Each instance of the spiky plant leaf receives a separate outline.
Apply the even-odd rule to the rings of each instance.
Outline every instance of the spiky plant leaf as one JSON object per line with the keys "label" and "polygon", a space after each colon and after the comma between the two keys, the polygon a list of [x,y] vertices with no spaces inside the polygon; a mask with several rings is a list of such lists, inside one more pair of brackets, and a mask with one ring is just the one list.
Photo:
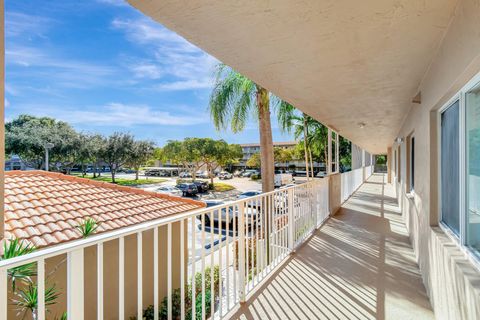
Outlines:
{"label": "spiky plant leaf", "polygon": [[92,218],[87,218],[81,222],[76,228],[79,230],[82,235],[83,238],[86,238],[91,235],[95,233],[100,225],[97,221]]}
{"label": "spiky plant leaf", "polygon": [[[36,250],[34,246],[18,239],[14,239],[9,241],[4,241],[4,253],[0,260],[4,260],[25,255],[31,253]],[[8,270],[8,275],[11,282],[12,287],[12,291],[15,292],[17,285],[17,281],[29,281],[31,277],[36,275],[36,263],[29,263],[24,265],[12,268]]]}

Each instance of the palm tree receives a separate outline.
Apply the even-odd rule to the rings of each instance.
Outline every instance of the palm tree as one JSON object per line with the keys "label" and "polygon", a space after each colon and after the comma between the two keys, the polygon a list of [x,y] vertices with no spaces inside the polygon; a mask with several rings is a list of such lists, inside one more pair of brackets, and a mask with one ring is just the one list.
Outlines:
{"label": "palm tree", "polygon": [[270,94],[266,89],[240,74],[224,64],[219,64],[217,68],[215,85],[210,98],[209,110],[215,126],[217,130],[225,129],[230,125],[232,131],[235,133],[242,131],[245,127],[249,117],[253,116],[257,118],[259,123],[262,190],[265,192],[274,190],[274,159],[272,133],[270,115]]}
{"label": "palm tree", "polygon": [[313,178],[313,165],[311,149],[309,143],[311,139],[309,133],[309,128],[317,121],[312,118],[304,113],[297,112],[297,109],[288,103],[283,101],[279,103],[278,113],[277,111],[278,121],[282,130],[290,133],[293,128],[295,140],[303,136],[304,151],[306,171],[307,181],[311,175]]}

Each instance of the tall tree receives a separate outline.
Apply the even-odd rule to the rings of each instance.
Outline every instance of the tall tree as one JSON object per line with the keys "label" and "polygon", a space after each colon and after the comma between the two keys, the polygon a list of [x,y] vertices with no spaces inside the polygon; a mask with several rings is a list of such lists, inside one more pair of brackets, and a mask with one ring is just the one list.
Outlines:
{"label": "tall tree", "polygon": [[224,64],[220,64],[217,69],[215,85],[211,95],[209,109],[212,119],[217,130],[225,129],[229,126],[234,133],[242,131],[245,127],[248,119],[253,116],[258,119],[259,125],[261,163],[262,189],[265,193],[274,189],[274,160],[272,134],[270,114],[270,94],[266,89],[240,74]]}
{"label": "tall tree", "polygon": [[138,180],[139,176],[139,170],[142,165],[146,163],[149,158],[153,155],[154,149],[154,143],[150,141],[142,140],[140,141],[134,141],[128,157],[127,164],[131,166],[135,170],[136,180]]}
{"label": "tall tree", "polygon": [[165,158],[169,160],[173,163],[182,165],[184,168],[192,174],[192,179],[195,180],[196,178],[196,172],[202,167],[203,163],[201,156],[201,142],[200,138],[187,138],[182,141],[172,140],[167,142],[163,149],[164,155],[165,153]]}
{"label": "tall tree", "polygon": [[131,154],[134,142],[134,139],[132,135],[124,133],[115,132],[106,139],[106,143],[104,147],[101,152],[102,159],[107,163],[110,169],[111,173],[112,183],[115,183],[115,178],[116,172],[119,168],[127,163]]}
{"label": "tall tree", "polygon": [[18,155],[35,168],[39,169],[45,166],[44,162],[45,156],[45,143],[53,143],[54,147],[48,151],[52,163],[58,163],[61,168],[68,171],[74,163],[77,153],[79,143],[78,140],[78,134],[68,123],[51,118],[45,117],[38,117],[27,115],[20,115],[19,117],[5,124],[5,153]]}

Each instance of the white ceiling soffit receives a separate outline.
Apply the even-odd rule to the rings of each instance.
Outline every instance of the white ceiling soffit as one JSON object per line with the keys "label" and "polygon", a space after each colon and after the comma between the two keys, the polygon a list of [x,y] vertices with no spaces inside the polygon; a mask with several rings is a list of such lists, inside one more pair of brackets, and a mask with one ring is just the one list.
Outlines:
{"label": "white ceiling soffit", "polygon": [[457,1],[447,0],[324,0],[296,1],[292,0],[230,1],[128,0],[132,5],[209,53],[323,123],[339,131],[341,135],[373,153],[385,153],[387,146],[391,145],[410,107],[422,78],[434,56],[453,14]]}

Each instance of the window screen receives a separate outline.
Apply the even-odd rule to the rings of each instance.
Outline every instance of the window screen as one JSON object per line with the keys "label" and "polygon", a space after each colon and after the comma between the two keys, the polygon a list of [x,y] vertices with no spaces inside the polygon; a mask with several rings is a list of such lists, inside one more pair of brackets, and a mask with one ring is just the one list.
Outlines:
{"label": "window screen", "polygon": [[467,242],[470,247],[480,253],[480,88],[466,94],[466,129],[467,144],[466,148],[467,152],[467,175],[466,177],[467,185]]}
{"label": "window screen", "polygon": [[454,233],[459,234],[459,198],[460,200],[459,170],[459,101],[457,101],[441,114],[441,190],[442,222],[451,228]]}

